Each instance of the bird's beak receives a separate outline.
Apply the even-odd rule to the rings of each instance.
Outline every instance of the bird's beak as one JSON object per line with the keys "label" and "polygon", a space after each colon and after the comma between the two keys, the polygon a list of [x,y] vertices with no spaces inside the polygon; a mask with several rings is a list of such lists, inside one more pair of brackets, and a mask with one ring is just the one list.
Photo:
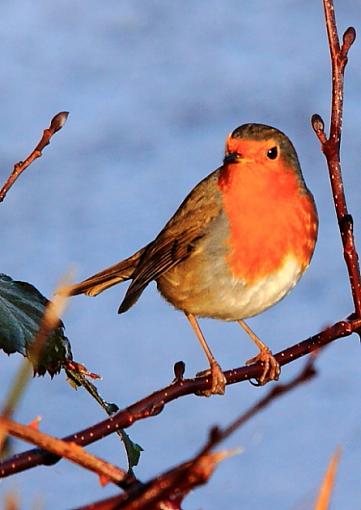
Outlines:
{"label": "bird's beak", "polygon": [[235,152],[230,152],[232,153],[226,153],[226,154],[223,161],[224,164],[235,163],[240,159],[241,159],[241,155],[239,153]]}

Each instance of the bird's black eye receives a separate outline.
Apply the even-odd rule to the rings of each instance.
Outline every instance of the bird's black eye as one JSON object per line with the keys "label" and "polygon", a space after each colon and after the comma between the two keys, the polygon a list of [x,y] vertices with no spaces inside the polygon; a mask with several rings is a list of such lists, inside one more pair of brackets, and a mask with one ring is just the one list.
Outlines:
{"label": "bird's black eye", "polygon": [[272,147],[267,151],[267,157],[272,160],[276,159],[278,155],[278,147],[276,146]]}

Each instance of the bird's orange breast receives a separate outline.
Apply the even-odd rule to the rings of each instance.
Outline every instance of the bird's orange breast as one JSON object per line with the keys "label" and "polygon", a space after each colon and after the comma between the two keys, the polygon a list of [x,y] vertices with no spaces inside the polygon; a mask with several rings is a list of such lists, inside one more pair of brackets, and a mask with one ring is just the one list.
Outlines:
{"label": "bird's orange breast", "polygon": [[229,225],[229,239],[228,266],[233,274],[248,283],[252,283],[278,270],[288,256],[293,256],[299,263],[302,271],[307,268],[313,253],[317,235],[317,214],[312,196],[300,181],[296,171],[287,167],[285,161],[278,161],[277,169],[270,169],[251,161],[244,161],[224,166],[220,174],[218,183],[223,199],[223,205]]}

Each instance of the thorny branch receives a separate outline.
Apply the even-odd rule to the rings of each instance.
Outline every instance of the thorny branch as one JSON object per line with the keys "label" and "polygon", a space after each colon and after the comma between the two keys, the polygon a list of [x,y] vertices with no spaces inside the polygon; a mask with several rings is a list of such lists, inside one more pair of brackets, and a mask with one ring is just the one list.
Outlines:
{"label": "thorny branch", "polygon": [[[74,442],[79,445],[85,446],[101,439],[115,432],[120,428],[124,429],[129,427],[136,421],[160,414],[166,404],[182,396],[196,393],[208,389],[212,381],[206,376],[189,379],[182,379],[181,364],[176,364],[176,378],[172,384],[152,394],[132,405],[118,412],[113,416],[93,426],[68,436],[63,440]],[[356,320],[342,321],[334,324],[320,333],[305,340],[275,355],[281,366],[285,365],[305,355],[315,351],[333,341],[350,335],[361,327],[361,319]],[[34,449],[14,456],[0,463],[0,478],[5,477],[42,464],[51,465],[57,462],[60,458],[40,449]],[[245,380],[256,379],[261,374],[263,369],[259,363],[255,365],[245,366],[224,372],[228,384],[234,384]]]}

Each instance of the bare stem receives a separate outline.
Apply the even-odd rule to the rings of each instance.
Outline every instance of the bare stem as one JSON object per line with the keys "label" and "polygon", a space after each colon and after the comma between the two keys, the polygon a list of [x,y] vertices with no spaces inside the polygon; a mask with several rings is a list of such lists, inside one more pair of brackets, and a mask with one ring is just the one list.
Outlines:
{"label": "bare stem", "polygon": [[340,152],[343,112],[344,73],[348,58],[348,53],[357,36],[354,27],[350,27],[344,32],[342,46],[340,43],[336,23],[333,0],[323,0],[332,69],[332,92],[330,126],[329,138],[324,131],[324,122],[318,114],[312,115],[312,126],[321,144],[321,148],[326,157],[329,173],[335,208],[344,250],[344,256],[347,267],[354,304],[356,317],[361,317],[361,278],[357,252],[354,240],[352,216],[348,212],[341,170]]}
{"label": "bare stem", "polygon": [[0,202],[3,201],[7,193],[24,170],[32,164],[34,160],[42,156],[42,151],[50,142],[52,136],[64,126],[68,116],[68,112],[60,112],[52,119],[49,127],[43,131],[43,134],[41,139],[35,148],[26,159],[15,164],[12,172],[3,186],[0,190]]}

